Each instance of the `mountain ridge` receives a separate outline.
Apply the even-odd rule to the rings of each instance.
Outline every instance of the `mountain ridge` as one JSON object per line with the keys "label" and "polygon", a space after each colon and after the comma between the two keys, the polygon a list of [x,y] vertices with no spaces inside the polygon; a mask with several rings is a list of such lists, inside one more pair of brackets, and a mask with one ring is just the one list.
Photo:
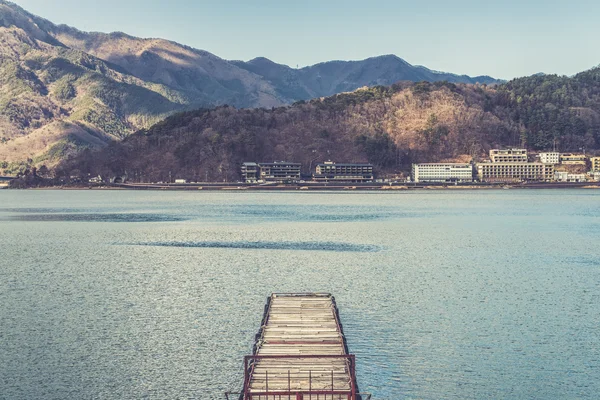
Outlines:
{"label": "mountain ridge", "polygon": [[[260,57],[247,61],[225,60],[209,52],[160,38],[138,38],[123,32],[86,32],[64,24],[59,25],[31,13],[11,2],[0,0],[0,81],[5,82],[0,88],[0,162],[55,163],[84,148],[97,148],[146,128],[174,113],[199,108],[209,108],[227,104],[240,108],[270,108],[351,91],[364,86],[387,85],[403,80],[413,80],[498,83],[490,77],[471,78],[461,75],[435,72],[420,66],[413,66],[395,55],[373,57],[360,61],[340,61],[324,62],[298,69]],[[90,134],[103,140],[84,139]]]}

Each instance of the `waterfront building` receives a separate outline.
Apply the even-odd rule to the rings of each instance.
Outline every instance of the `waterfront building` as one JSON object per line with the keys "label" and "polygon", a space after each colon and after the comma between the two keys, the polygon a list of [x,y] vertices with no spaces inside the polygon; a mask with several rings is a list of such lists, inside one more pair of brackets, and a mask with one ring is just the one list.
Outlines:
{"label": "waterfront building", "polygon": [[242,181],[249,183],[256,183],[259,178],[259,167],[257,163],[253,162],[244,162],[241,167]]}
{"label": "waterfront building", "polygon": [[594,172],[600,172],[600,157],[592,157],[591,159],[590,157],[591,165],[591,171]]}
{"label": "waterfront building", "polygon": [[566,182],[568,177],[569,173],[565,171],[555,171],[555,175],[554,180],[558,182]]}
{"label": "waterfront building", "polygon": [[560,182],[586,182],[587,180],[586,174],[574,174],[567,172],[560,171],[556,171],[555,174],[555,181]]}
{"label": "waterfront building", "polygon": [[422,164],[412,164],[412,173],[411,175],[413,182],[473,182],[473,167],[471,164],[461,163],[424,163]]}
{"label": "waterfront building", "polygon": [[567,177],[567,181],[570,182],[587,182],[587,175],[582,173],[583,174],[569,174]]}
{"label": "waterfront building", "polygon": [[297,163],[281,161],[277,161],[270,163],[260,163],[258,164],[260,171],[260,180],[268,182],[291,182],[300,180],[301,170],[301,164]]}
{"label": "waterfront building", "polygon": [[508,162],[504,163],[485,163],[477,164],[478,179],[483,182],[511,182],[534,181],[552,181],[554,177],[554,165],[541,163],[521,163]]}
{"label": "waterfront building", "polygon": [[560,162],[560,153],[558,152],[543,152],[538,154],[540,162],[542,163],[555,164],[559,164]]}
{"label": "waterfront building", "polygon": [[527,149],[493,149],[489,151],[491,163],[526,163],[528,160]]}
{"label": "waterfront building", "polygon": [[328,161],[317,165],[313,179],[317,181],[358,182],[372,181],[374,178],[372,164],[362,163],[337,163],[330,161]]}
{"label": "waterfront building", "polygon": [[277,161],[273,162],[258,163],[254,162],[243,162],[241,169],[242,180],[247,183],[255,183],[260,181],[269,182],[292,182],[300,180],[301,164],[297,163],[281,161]]}
{"label": "waterfront building", "polygon": [[566,153],[561,153],[560,156],[560,162],[561,164],[570,165],[586,165],[587,158],[586,156],[582,154]]}

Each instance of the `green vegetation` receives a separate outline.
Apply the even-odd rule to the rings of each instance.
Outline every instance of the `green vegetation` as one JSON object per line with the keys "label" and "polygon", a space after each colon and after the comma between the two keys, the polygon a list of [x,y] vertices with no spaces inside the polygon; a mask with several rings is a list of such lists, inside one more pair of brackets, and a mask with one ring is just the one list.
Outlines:
{"label": "green vegetation", "polygon": [[439,145],[442,140],[449,135],[450,131],[448,127],[444,125],[439,123],[439,120],[436,114],[432,113],[428,118],[425,128],[418,132],[420,136],[422,136],[425,141],[430,148]]}
{"label": "green vegetation", "polygon": [[38,93],[44,95],[47,93],[45,86],[34,73],[20,66],[19,63],[9,60],[4,60],[0,59],[0,87],[2,87],[2,91],[0,93],[3,98],[19,96],[25,93]]}
{"label": "green vegetation", "polygon": [[24,174],[31,169],[31,164],[27,161],[23,161],[21,162],[14,162],[10,163],[6,162],[1,163],[0,166],[4,175],[13,176],[19,176]]}
{"label": "green vegetation", "polygon": [[350,93],[343,93],[322,99],[312,100],[310,103],[324,110],[333,110],[342,111],[348,107],[366,103],[366,102],[388,98],[400,88],[399,86],[391,86],[389,87],[378,86],[360,89]]}
{"label": "green vegetation", "polygon": [[[61,45],[46,35],[47,44],[37,46],[29,35],[38,39],[43,36],[34,23],[23,24],[24,31],[12,26],[0,43],[0,125],[2,140],[0,148],[0,160],[14,160],[17,153],[29,157],[30,152],[24,146],[31,146],[42,149],[55,145],[49,154],[42,153],[33,155],[35,165],[49,158],[56,161],[90,146],[101,146],[109,136],[116,139],[125,137],[138,129],[147,128],[171,114],[184,109],[189,102],[185,95],[156,83],[148,83],[129,75],[123,70],[89,54]],[[73,128],[72,124],[56,124],[57,121],[69,121],[79,124],[100,140],[93,139],[91,143],[73,144],[71,140],[63,141],[64,134]],[[34,140],[26,145],[16,139],[31,134]],[[7,15],[11,18],[8,26],[16,21],[9,15],[0,10],[0,18]],[[23,16],[22,21],[29,22],[29,16]],[[9,139],[14,141],[9,145],[5,145]],[[42,134],[36,131],[43,128]]]}
{"label": "green vegetation", "polygon": [[51,148],[47,153],[45,158],[38,160],[38,162],[50,160],[63,160],[70,156],[77,154],[81,149],[88,147],[79,141],[70,137],[69,139],[65,139],[58,142],[54,145]]}
{"label": "green vegetation", "polygon": [[378,132],[373,136],[361,135],[356,138],[356,144],[363,148],[369,162],[379,169],[385,169],[398,166],[398,149],[395,143],[387,133],[383,132]]}
{"label": "green vegetation", "polygon": [[72,99],[76,96],[76,90],[74,84],[76,80],[75,75],[67,74],[55,83],[53,90],[53,93],[56,98],[62,102],[66,102]]}
{"label": "green vegetation", "polygon": [[510,119],[524,127],[522,137],[525,145],[535,149],[551,149],[555,143],[562,149],[597,148],[600,141],[600,121],[598,117],[600,110],[600,69],[595,69],[578,75],[573,78],[563,77],[554,75],[542,76],[535,76],[514,80],[500,87],[496,103],[507,108],[507,113]]}

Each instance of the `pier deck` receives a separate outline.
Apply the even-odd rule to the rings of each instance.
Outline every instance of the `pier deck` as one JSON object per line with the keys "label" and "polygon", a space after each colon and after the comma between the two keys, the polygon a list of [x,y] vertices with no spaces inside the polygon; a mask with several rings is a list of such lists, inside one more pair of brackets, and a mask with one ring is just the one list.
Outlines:
{"label": "pier deck", "polygon": [[245,357],[245,374],[243,400],[274,400],[278,399],[307,400],[358,400],[353,355],[348,354],[334,298],[329,294],[273,294],[268,300],[262,325],[256,339],[254,355]]}

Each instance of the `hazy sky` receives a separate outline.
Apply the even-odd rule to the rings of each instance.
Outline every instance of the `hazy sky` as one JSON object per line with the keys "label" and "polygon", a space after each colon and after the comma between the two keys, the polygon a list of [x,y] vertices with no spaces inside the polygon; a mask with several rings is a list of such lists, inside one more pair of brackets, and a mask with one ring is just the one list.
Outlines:
{"label": "hazy sky", "polygon": [[299,67],[333,59],[354,60],[385,54],[395,54],[413,64],[420,64],[436,70],[473,75],[490,75],[500,78],[511,78],[541,72],[570,75],[600,64],[600,0],[494,0],[431,0],[427,1],[383,0],[266,0],[262,1],[238,0],[12,0],[29,11],[57,23],[64,23],[86,31],[122,31],[139,37],[161,37],[209,51],[223,58],[248,60],[258,56],[265,56],[276,62]]}

